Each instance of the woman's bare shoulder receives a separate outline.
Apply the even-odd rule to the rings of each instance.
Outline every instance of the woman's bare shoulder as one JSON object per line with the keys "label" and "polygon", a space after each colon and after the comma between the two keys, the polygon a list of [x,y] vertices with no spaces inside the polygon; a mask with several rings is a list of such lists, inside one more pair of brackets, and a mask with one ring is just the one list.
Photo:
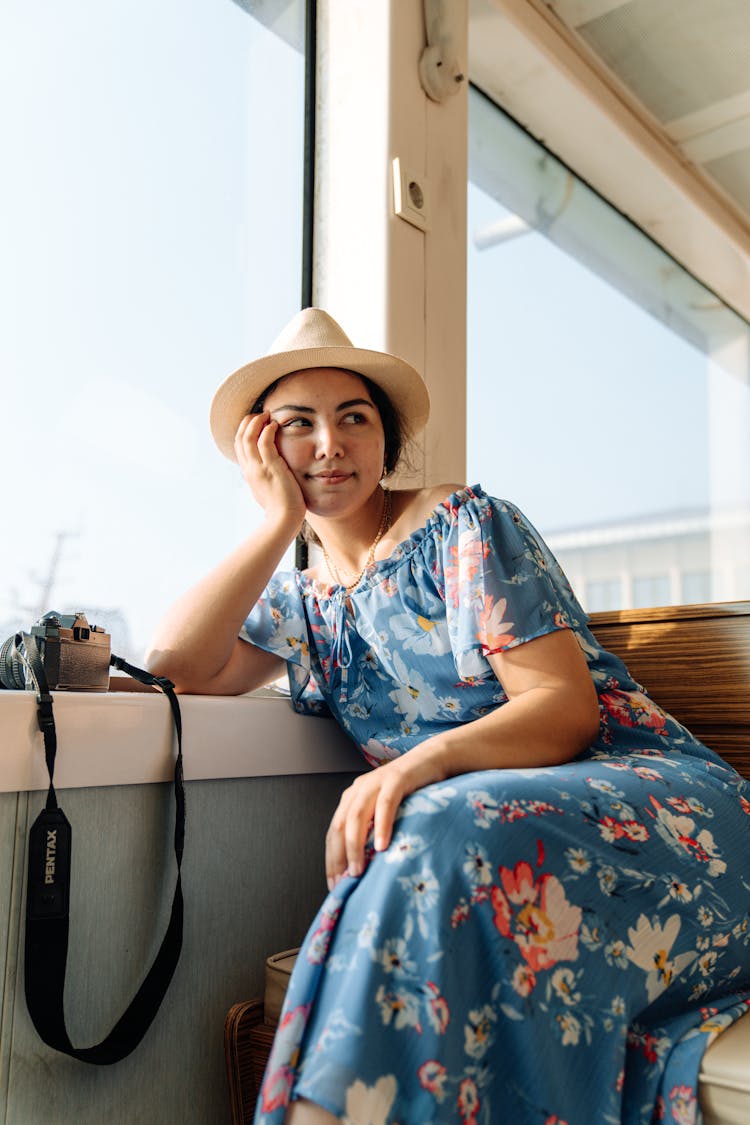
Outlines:
{"label": "woman's bare shoulder", "polygon": [[415,489],[403,489],[394,491],[394,521],[392,527],[402,533],[404,537],[422,526],[434,510],[453,493],[464,488],[464,483],[446,483],[438,485]]}
{"label": "woman's bare shoulder", "polygon": [[443,483],[424,490],[427,494],[428,501],[431,506],[430,510],[432,510],[454,493],[462,490],[466,488],[466,483]]}

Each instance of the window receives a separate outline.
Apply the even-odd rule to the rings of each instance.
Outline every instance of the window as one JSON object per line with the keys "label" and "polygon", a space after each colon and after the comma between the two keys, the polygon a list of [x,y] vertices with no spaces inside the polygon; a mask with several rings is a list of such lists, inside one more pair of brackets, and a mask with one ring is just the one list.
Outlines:
{"label": "window", "polygon": [[709,571],[694,571],[683,574],[681,580],[681,599],[684,604],[698,604],[707,602],[711,600],[711,576]]}
{"label": "window", "polygon": [[669,575],[653,575],[651,576],[636,576],[633,580],[633,604],[635,608],[666,605],[675,600],[671,596]]}
{"label": "window", "polygon": [[598,580],[594,579],[588,580],[583,591],[579,591],[580,596],[584,599],[589,612],[597,612],[616,609],[622,605],[622,584],[619,578]]}
{"label": "window", "polygon": [[636,576],[701,571],[708,575],[705,600],[750,598],[747,576],[750,557],[750,332],[748,325],[475,89],[470,91],[468,231],[468,474],[471,481],[518,503],[547,539],[589,610],[603,595],[600,579],[606,573],[622,575],[621,608],[681,598],[679,581],[645,583]]}
{"label": "window", "polygon": [[223,377],[265,349],[300,305],[304,98],[304,0],[195,0],[188,9],[174,0],[145,0],[99,5],[83,0],[45,7],[43,17],[23,0],[7,0],[0,16],[1,141],[5,172],[0,181],[0,297],[5,316],[0,348],[4,387],[0,432],[5,461],[4,544],[0,566],[0,640],[48,609],[85,609],[93,621],[111,628],[114,651],[139,661],[155,621],[171,601],[244,537],[260,516],[236,470],[214,447],[207,426],[209,400]]}

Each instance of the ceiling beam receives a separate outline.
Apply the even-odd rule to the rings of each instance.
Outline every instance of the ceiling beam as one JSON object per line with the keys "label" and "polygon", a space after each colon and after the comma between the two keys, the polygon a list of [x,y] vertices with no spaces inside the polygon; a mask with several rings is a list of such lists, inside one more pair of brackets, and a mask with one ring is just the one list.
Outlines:
{"label": "ceiling beam", "polygon": [[542,0],[470,0],[470,77],[494,100],[710,288],[750,320],[750,220],[726,194],[683,153],[655,119]]}

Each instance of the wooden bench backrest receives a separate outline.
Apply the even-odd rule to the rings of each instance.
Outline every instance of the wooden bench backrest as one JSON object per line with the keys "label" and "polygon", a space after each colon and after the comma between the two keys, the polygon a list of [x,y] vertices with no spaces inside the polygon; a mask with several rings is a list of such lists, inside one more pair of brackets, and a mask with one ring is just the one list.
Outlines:
{"label": "wooden bench backrest", "polygon": [[590,627],[601,644],[623,660],[633,676],[657,702],[746,777],[750,778],[750,602],[728,602],[713,604],[593,613],[590,618]]}

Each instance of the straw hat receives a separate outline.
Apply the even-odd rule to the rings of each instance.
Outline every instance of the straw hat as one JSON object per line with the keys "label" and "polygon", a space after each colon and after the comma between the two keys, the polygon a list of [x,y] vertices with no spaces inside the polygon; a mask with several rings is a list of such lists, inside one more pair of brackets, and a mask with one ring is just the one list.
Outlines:
{"label": "straw hat", "polygon": [[210,428],[215,441],[222,453],[231,460],[235,460],[234,439],[239,424],[261,394],[270,384],[283,376],[309,368],[326,367],[342,368],[368,377],[385,392],[402,417],[409,434],[413,436],[423,428],[429,415],[429,396],[424,380],[410,364],[391,354],[354,347],[342,329],[329,314],[319,308],[306,308],[296,315],[276,339],[266,355],[238,369],[220,385],[213,398],[210,411]]}

